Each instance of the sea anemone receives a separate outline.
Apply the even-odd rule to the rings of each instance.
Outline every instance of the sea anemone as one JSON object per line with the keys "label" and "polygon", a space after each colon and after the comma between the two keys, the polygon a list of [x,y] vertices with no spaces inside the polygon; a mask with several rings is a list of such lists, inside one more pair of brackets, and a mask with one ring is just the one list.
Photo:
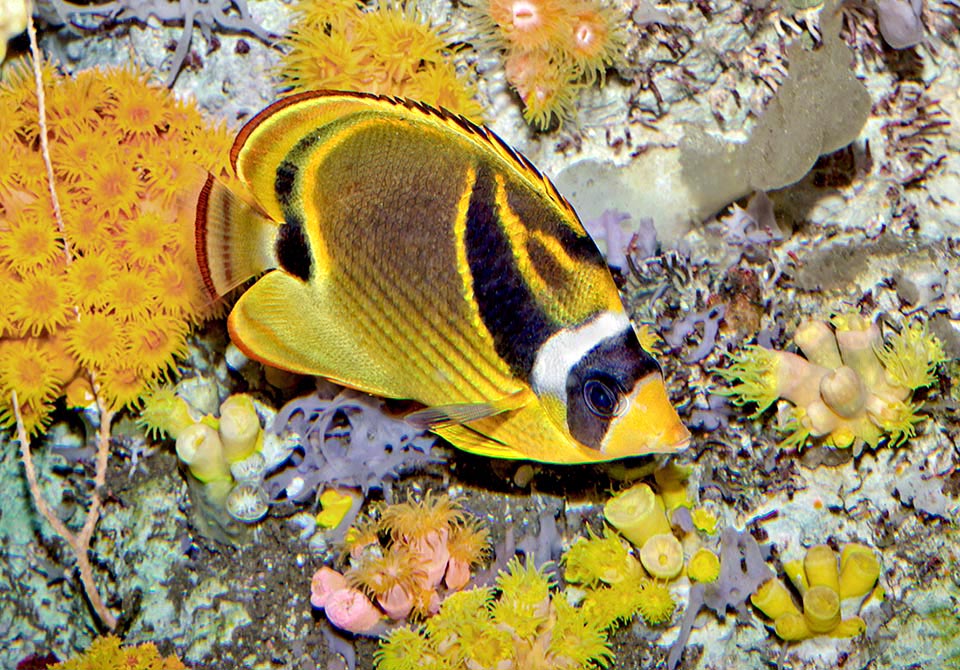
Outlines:
{"label": "sea anemone", "polygon": [[176,439],[183,430],[197,422],[185,400],[175,392],[173,388],[167,385],[159,385],[153,387],[143,395],[143,407],[137,422],[147,433],[155,439],[168,436]]}
{"label": "sea anemone", "polygon": [[621,58],[626,45],[617,23],[618,19],[612,9],[595,0],[584,3],[572,11],[572,33],[568,50],[576,72],[585,78],[587,84],[591,84],[599,77],[602,83],[607,68],[613,65]]}
{"label": "sea anemone", "polygon": [[366,554],[344,574],[349,584],[366,592],[377,600],[386,599],[394,589],[399,589],[412,597],[420,591],[427,575],[417,558],[403,549],[402,545],[384,551],[382,555]]}
{"label": "sea anemone", "polygon": [[591,587],[601,583],[609,585],[640,577],[642,573],[639,563],[616,533],[612,532],[606,527],[603,536],[592,535],[578,538],[563,557],[566,581]]}
{"label": "sea anemone", "polygon": [[500,571],[496,581],[497,587],[501,592],[500,598],[493,604],[491,611],[495,620],[518,638],[532,638],[536,633],[538,628],[548,620],[550,613],[550,593],[551,579],[542,568],[537,568],[533,561],[528,559],[524,564],[515,556],[508,564],[506,571]]}
{"label": "sea anemone", "polygon": [[444,580],[448,588],[455,590],[464,588],[469,581],[471,566],[479,563],[490,553],[489,532],[478,519],[470,518],[460,523],[454,524],[447,539],[447,547],[449,554],[449,561],[447,565]]}

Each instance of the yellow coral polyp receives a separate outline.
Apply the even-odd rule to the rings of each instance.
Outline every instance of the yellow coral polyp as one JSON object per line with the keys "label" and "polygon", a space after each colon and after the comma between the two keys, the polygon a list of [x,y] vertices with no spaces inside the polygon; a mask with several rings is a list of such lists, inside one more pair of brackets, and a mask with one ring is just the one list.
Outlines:
{"label": "yellow coral polyp", "polygon": [[880,571],[880,563],[874,550],[866,546],[854,543],[850,543],[844,546],[841,553],[839,583],[839,594],[841,599],[864,597],[871,592],[879,579]]}
{"label": "yellow coral polyp", "polygon": [[641,482],[611,498],[604,506],[604,514],[608,522],[613,526],[636,547],[642,547],[651,536],[671,532],[670,522],[666,518],[664,501],[646,484]]}
{"label": "yellow coral polyp", "polygon": [[778,380],[779,358],[776,352],[757,346],[748,346],[736,357],[728,368],[715,371],[726,380],[738,382],[729,389],[729,394],[734,396],[737,404],[753,403],[757,406],[756,417],[772,405],[780,397]]}
{"label": "yellow coral polyp", "polygon": [[683,550],[679,540],[670,533],[653,535],[645,543],[640,551],[640,560],[642,565],[653,578],[664,580],[670,580],[678,576],[683,568]]}
{"label": "yellow coral polyp", "polygon": [[672,619],[676,607],[669,590],[664,582],[648,579],[641,582],[637,596],[638,611],[645,622],[651,626],[667,623]]}
{"label": "yellow coral polyp", "polygon": [[875,551],[862,545],[850,543],[842,551],[839,569],[837,553],[826,545],[817,545],[809,549],[802,560],[793,560],[784,564],[784,570],[802,596],[802,613],[796,606],[788,590],[778,578],[772,578],[763,583],[751,597],[751,602],[773,622],[776,634],[785,641],[797,641],[821,635],[836,637],[851,637],[864,633],[865,623],[858,613],[866,595],[872,592],[880,573],[880,566]]}
{"label": "yellow coral polyp", "polygon": [[881,347],[876,352],[882,363],[891,384],[911,389],[916,389],[934,384],[936,367],[947,359],[942,344],[936,336],[929,333],[925,324],[914,322],[903,327],[900,332],[894,335]]}
{"label": "yellow coral polyp", "polygon": [[716,553],[706,548],[700,548],[691,556],[687,564],[687,575],[692,581],[708,583],[714,582],[719,578],[720,572],[720,560]]}
{"label": "yellow coral polyp", "polygon": [[579,537],[563,557],[566,581],[587,586],[593,586],[599,583],[614,584],[639,577],[641,573],[639,564],[616,534],[605,529],[603,537],[599,537],[592,534],[588,537]]}

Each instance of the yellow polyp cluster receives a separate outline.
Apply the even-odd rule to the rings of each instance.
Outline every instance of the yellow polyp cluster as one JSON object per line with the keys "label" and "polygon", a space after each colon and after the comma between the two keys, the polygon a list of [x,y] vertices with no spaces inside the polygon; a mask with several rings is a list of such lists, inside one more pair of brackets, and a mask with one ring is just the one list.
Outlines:
{"label": "yellow polyp cluster", "polygon": [[384,1],[374,8],[352,0],[325,1],[321,2],[300,1],[296,7],[297,17],[286,40],[289,51],[284,55],[280,73],[294,92],[323,89],[350,90],[408,97],[461,114],[475,121],[482,122],[482,109],[475,99],[475,86],[457,70],[457,49],[448,45],[453,41],[411,5]]}
{"label": "yellow polyp cluster", "polygon": [[186,670],[186,666],[176,656],[162,657],[153,643],[147,643],[136,646],[121,646],[121,640],[114,636],[105,636],[94,640],[86,652],[69,660],[48,667],[58,670]]}
{"label": "yellow polyp cluster", "polygon": [[716,372],[732,384],[728,392],[737,404],[756,403],[758,415],[780,398],[792,404],[782,412],[780,429],[786,435],[781,446],[801,448],[815,438],[822,438],[830,447],[859,449],[864,445],[875,447],[886,435],[894,447],[915,434],[915,427],[921,420],[919,404],[911,402],[914,390],[934,383],[937,366],[945,360],[942,344],[919,322],[908,324],[884,343],[879,328],[858,314],[842,314],[834,317],[831,322],[809,321],[800,324],[793,339],[804,355],[750,347],[734,359],[730,368]]}
{"label": "yellow polyp cluster", "polygon": [[781,639],[793,642],[819,636],[854,637],[863,633],[866,627],[864,620],[859,616],[862,605],[873,591],[880,576],[880,564],[875,551],[863,545],[851,543],[844,546],[839,557],[828,545],[817,545],[810,548],[802,560],[791,561],[784,565],[784,571],[802,598],[799,607],[786,585],[779,578],[772,578],[763,583],[751,597],[751,601],[772,623],[775,632]]}
{"label": "yellow polyp cluster", "polygon": [[[190,327],[212,315],[196,268],[194,230],[196,196],[205,178],[203,167],[226,176],[230,137],[224,128],[210,128],[193,106],[176,101],[166,89],[149,84],[146,76],[129,69],[87,70],[68,78],[47,65],[43,71],[50,155],[64,227],[63,235],[57,228],[38,136],[38,105],[30,66],[20,63],[6,67],[0,87],[0,153],[0,280],[7,289],[6,307],[0,314],[0,423],[12,425],[11,393],[16,390],[28,432],[36,434],[48,423],[53,403],[75,380],[93,374],[102,398],[113,408],[136,404],[149,386],[170,377],[177,357],[185,354]],[[84,395],[73,393],[74,403]]]}
{"label": "yellow polyp cluster", "polygon": [[480,20],[493,37],[493,42],[505,52],[504,65],[507,78],[524,103],[524,117],[530,124],[546,130],[556,119],[562,121],[572,115],[575,97],[580,90],[604,78],[606,70],[621,60],[626,38],[622,29],[625,17],[600,0],[482,0],[479,5]]}
{"label": "yellow polyp cluster", "polygon": [[606,628],[586,610],[569,603],[562,592],[556,592],[544,571],[514,558],[497,579],[496,589],[487,588],[473,589],[453,594],[444,601],[438,613],[430,618],[417,630],[402,628],[393,631],[382,639],[374,659],[377,670],[402,670],[411,668],[434,667],[454,670],[474,668],[547,668],[566,670],[609,667],[613,657],[607,639]]}
{"label": "yellow polyp cluster", "polygon": [[623,541],[610,529],[605,527],[603,536],[596,536],[591,532],[588,537],[579,537],[562,558],[565,568],[565,579],[569,582],[591,587],[601,584],[615,584],[639,577],[642,573],[640,566]]}

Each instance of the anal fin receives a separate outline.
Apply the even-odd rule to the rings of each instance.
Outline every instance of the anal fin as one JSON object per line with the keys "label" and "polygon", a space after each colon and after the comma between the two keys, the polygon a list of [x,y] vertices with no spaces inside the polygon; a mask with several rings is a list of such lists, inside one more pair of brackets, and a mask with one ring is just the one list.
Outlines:
{"label": "anal fin", "polygon": [[499,441],[481,433],[465,425],[458,424],[441,427],[433,428],[430,430],[460,449],[472,453],[496,458],[511,459],[525,459],[530,457]]}
{"label": "anal fin", "polygon": [[266,364],[300,374],[321,376],[343,385],[376,395],[395,398],[409,397],[402,375],[392,374],[388,367],[372,358],[357,342],[352,323],[332,309],[333,304],[323,280],[304,281],[281,270],[273,270],[262,277],[240,297],[228,319],[228,329],[235,344],[247,355]]}

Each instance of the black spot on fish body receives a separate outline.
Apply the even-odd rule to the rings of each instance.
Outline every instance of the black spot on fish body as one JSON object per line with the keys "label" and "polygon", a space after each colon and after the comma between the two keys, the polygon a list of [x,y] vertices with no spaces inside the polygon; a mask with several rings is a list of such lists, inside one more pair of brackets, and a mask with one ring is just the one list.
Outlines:
{"label": "black spot on fish body", "polygon": [[552,324],[532,293],[517,265],[509,240],[501,224],[496,203],[497,184],[490,169],[479,164],[468,206],[465,236],[467,259],[473,282],[473,288],[481,318],[493,338],[497,353],[510,367],[512,372],[521,379],[529,379],[537,353],[541,345],[558,328]]}
{"label": "black spot on fish body", "polygon": [[310,279],[313,265],[309,243],[305,233],[302,221],[296,217],[288,215],[287,220],[279,229],[275,249],[277,258],[282,269],[305,282]]}
{"label": "black spot on fish body", "polygon": [[292,194],[298,171],[298,166],[288,160],[284,160],[279,165],[276,171],[274,188],[279,203],[285,208],[290,205],[292,198]]}

